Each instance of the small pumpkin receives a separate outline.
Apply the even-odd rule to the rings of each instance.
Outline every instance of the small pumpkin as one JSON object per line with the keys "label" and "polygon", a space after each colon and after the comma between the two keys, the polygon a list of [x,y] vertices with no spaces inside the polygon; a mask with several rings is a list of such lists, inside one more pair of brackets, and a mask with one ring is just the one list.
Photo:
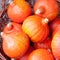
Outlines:
{"label": "small pumpkin", "polygon": [[9,4],[7,11],[8,16],[11,20],[11,21],[19,23],[22,23],[25,19],[26,18],[30,15],[31,15],[32,11],[32,10],[28,2],[25,1],[15,0],[13,2]]}
{"label": "small pumpkin", "polygon": [[47,38],[49,34],[48,19],[40,17],[36,15],[31,15],[33,16],[30,16],[26,19],[25,20],[22,25],[22,28],[25,33],[30,37],[32,42],[41,42]]}
{"label": "small pumpkin", "polygon": [[52,52],[55,58],[59,58],[57,59],[60,60],[60,32],[56,32],[53,36],[51,46],[52,48]]}
{"label": "small pumpkin", "polygon": [[35,2],[34,9],[34,13],[40,16],[45,17],[49,19],[51,22],[55,17],[56,19],[56,17],[58,14],[59,10],[58,3],[57,4],[56,0],[38,0]]}
{"label": "small pumpkin", "polygon": [[1,35],[3,42],[2,44],[3,50],[7,56],[12,57],[10,58],[15,58],[19,56],[21,57],[22,56],[26,53],[30,45],[29,39],[27,35],[22,31],[21,25],[13,22],[9,23],[8,24],[4,29],[2,33],[1,31]]}
{"label": "small pumpkin", "polygon": [[54,60],[52,53],[50,52],[46,49],[37,49],[35,50],[31,53],[30,54],[28,58],[28,60]]}

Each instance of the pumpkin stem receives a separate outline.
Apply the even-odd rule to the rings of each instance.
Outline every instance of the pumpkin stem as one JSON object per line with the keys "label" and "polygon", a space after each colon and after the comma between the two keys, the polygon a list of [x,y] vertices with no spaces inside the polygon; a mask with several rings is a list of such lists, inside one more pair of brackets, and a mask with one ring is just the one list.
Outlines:
{"label": "pumpkin stem", "polygon": [[11,60],[15,60],[13,57]]}
{"label": "pumpkin stem", "polygon": [[49,52],[52,52],[50,51],[52,50],[48,49]]}
{"label": "pumpkin stem", "polygon": [[45,24],[49,22],[49,20],[50,19],[46,18],[42,20],[42,23]]}
{"label": "pumpkin stem", "polygon": [[7,26],[8,30],[11,30],[13,27],[14,26],[10,23],[8,23]]}
{"label": "pumpkin stem", "polygon": [[4,32],[1,32],[0,35],[3,36]]}
{"label": "pumpkin stem", "polygon": [[43,14],[45,11],[44,7],[40,7],[40,8],[36,10],[35,14]]}
{"label": "pumpkin stem", "polygon": [[12,4],[14,2],[11,0],[9,0],[8,4]]}
{"label": "pumpkin stem", "polygon": [[2,38],[6,38],[6,36],[5,32],[1,32],[0,34]]}
{"label": "pumpkin stem", "polygon": [[35,13],[36,14],[40,14],[42,11],[39,10],[41,9],[37,9]]}

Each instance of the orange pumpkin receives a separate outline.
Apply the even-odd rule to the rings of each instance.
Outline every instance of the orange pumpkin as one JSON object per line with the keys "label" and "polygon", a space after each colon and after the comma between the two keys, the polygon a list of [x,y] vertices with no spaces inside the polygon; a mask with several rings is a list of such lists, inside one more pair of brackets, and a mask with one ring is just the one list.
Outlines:
{"label": "orange pumpkin", "polygon": [[20,57],[24,55],[28,49],[30,45],[29,39],[27,35],[22,31],[21,25],[13,22],[10,23],[5,27],[3,32],[1,34],[3,41],[2,45],[3,49],[3,50],[7,56],[12,57],[10,58],[15,58],[19,56],[20,56]]}
{"label": "orange pumpkin", "polygon": [[60,60],[60,32],[56,32],[53,37],[52,40],[51,46],[52,48],[52,52],[55,58],[59,58],[57,59]]}
{"label": "orange pumpkin", "polygon": [[28,58],[28,60],[54,60],[53,55],[50,53],[52,52],[50,52],[46,49],[37,49],[35,50],[31,53],[30,54]]}
{"label": "orange pumpkin", "polygon": [[55,19],[58,14],[59,8],[57,3],[56,0],[38,0],[35,2],[34,9],[34,13],[40,16],[48,18],[50,21],[54,19],[54,17]]}
{"label": "orange pumpkin", "polygon": [[51,38],[49,36],[46,40],[40,43],[38,42],[39,43],[34,43],[34,47],[37,49],[42,48],[51,49]]}
{"label": "orange pumpkin", "polygon": [[49,25],[52,32],[53,32],[58,25],[60,25],[60,17],[57,17],[57,18],[52,21],[51,21]]}
{"label": "orange pumpkin", "polygon": [[30,16],[26,19],[25,20],[22,25],[22,28],[25,33],[30,37],[32,42],[41,42],[46,39],[49,34],[49,28],[47,22],[48,24],[48,19],[43,18],[36,15],[32,15],[34,16]]}
{"label": "orange pumpkin", "polygon": [[25,19],[26,18],[30,15],[31,15],[32,11],[32,10],[30,6],[26,1],[14,0],[9,6],[7,12],[8,16],[11,20],[12,21],[19,23],[22,23]]}

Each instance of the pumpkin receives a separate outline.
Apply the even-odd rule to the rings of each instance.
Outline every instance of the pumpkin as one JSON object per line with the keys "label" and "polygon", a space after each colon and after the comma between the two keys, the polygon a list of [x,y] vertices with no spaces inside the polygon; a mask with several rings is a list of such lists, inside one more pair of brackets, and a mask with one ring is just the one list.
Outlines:
{"label": "pumpkin", "polygon": [[58,5],[56,1],[57,0],[38,0],[35,2],[34,9],[34,13],[40,16],[45,17],[49,19],[49,21],[52,21],[55,17],[56,19],[57,14],[58,16],[59,9]]}
{"label": "pumpkin", "polygon": [[5,28],[4,29],[2,33],[1,31],[1,35],[3,42],[2,44],[3,50],[7,56],[12,57],[10,58],[15,58],[19,56],[21,57],[22,56],[26,53],[30,45],[29,39],[27,35],[22,31],[22,29],[21,25],[13,22],[10,23],[9,22]]}
{"label": "pumpkin", "polygon": [[34,43],[34,48],[38,49],[41,48],[51,49],[51,40],[52,40],[49,36],[47,39],[42,42]]}
{"label": "pumpkin", "polygon": [[60,25],[60,17],[56,17],[56,19],[55,19],[52,21],[51,21],[49,25],[52,32],[53,32],[58,25]]}
{"label": "pumpkin", "polygon": [[7,10],[8,17],[9,17],[11,21],[19,23],[22,23],[30,14],[31,16],[32,10],[28,2],[24,1],[16,0],[14,0],[9,6]]}
{"label": "pumpkin", "polygon": [[22,28],[25,33],[30,37],[32,42],[41,42],[47,38],[49,34],[49,28],[47,22],[48,24],[48,19],[40,17],[36,15],[31,15],[33,16],[30,16],[26,19],[25,20],[22,25]]}
{"label": "pumpkin", "polygon": [[30,54],[28,58],[28,60],[54,60],[52,53],[50,52],[46,49],[37,49],[35,50],[31,53]]}
{"label": "pumpkin", "polygon": [[52,50],[52,52],[55,58],[59,58],[57,59],[60,60],[60,32],[56,32],[53,36],[51,44]]}

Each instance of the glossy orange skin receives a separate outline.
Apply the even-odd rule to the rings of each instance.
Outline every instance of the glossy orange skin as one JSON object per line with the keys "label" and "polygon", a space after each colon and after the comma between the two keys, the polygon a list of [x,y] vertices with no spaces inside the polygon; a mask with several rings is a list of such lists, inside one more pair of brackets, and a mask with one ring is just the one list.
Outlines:
{"label": "glossy orange skin", "polygon": [[51,45],[52,49],[52,52],[55,58],[58,58],[60,60],[60,32],[58,32],[54,34]]}
{"label": "glossy orange skin", "polygon": [[41,42],[46,39],[49,34],[49,28],[47,23],[45,23],[41,22],[45,19],[36,15],[32,15],[34,16],[30,16],[26,19],[25,20],[22,25],[22,28],[25,33],[30,37],[32,42]]}
{"label": "glossy orange skin", "polygon": [[24,56],[20,57],[19,57],[15,60],[28,60],[28,57],[29,55],[34,49],[31,45],[29,49],[27,52]]}
{"label": "glossy orange skin", "polygon": [[58,14],[59,8],[57,3],[56,0],[38,0],[35,2],[34,9],[34,13],[36,14],[36,10],[39,9],[43,12],[39,14],[37,14],[37,15],[42,16],[48,18],[51,22],[55,17],[56,19],[56,17]]}
{"label": "glossy orange skin", "polygon": [[[10,29],[6,26],[4,29],[3,34],[1,35],[3,40],[2,47],[3,47],[3,51],[4,51],[6,55],[12,58],[15,58],[19,56],[21,57],[22,56],[26,53],[30,45],[29,39],[27,35],[21,30],[20,29],[22,28],[18,28],[20,27],[18,26],[22,27],[20,25],[20,23],[19,26],[18,25],[18,24],[13,22],[14,23],[11,23],[13,27],[11,28],[13,29]],[[14,24],[15,24],[15,25],[14,26]]]}
{"label": "glossy orange skin", "polygon": [[60,25],[60,17],[58,17],[49,23],[51,24],[49,25],[52,32],[53,32],[58,25]]}
{"label": "glossy orange skin", "polygon": [[7,12],[8,16],[11,20],[12,21],[19,23],[22,23],[30,14],[31,16],[32,10],[30,6],[26,1],[22,1],[16,0],[16,3],[15,1],[9,5]]}
{"label": "glossy orange skin", "polygon": [[52,54],[46,49],[37,49],[35,50],[29,55],[28,60],[54,60]]}
{"label": "glossy orange skin", "polygon": [[34,43],[34,47],[37,49],[41,48],[50,49],[51,49],[51,40],[52,40],[49,36],[47,39],[40,43]]}

